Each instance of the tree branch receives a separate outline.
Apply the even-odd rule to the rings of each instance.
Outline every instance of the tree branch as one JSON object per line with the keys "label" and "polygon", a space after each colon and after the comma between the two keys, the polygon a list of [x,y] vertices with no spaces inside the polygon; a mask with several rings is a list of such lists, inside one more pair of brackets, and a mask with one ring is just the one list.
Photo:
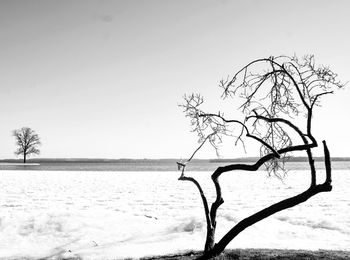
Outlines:
{"label": "tree branch", "polygon": [[315,104],[318,98],[322,96],[323,95],[329,94],[333,94],[333,91],[326,91],[328,92],[324,92],[316,95],[315,96],[312,102],[311,107],[312,109]]}
{"label": "tree branch", "polygon": [[188,177],[181,175],[178,180],[185,181],[189,181],[193,183],[198,188],[200,195],[202,199],[203,204],[206,218],[207,224],[208,225],[211,227],[211,219],[209,213],[209,208],[207,200],[203,191],[198,181],[196,180],[192,177]]}
{"label": "tree branch", "polygon": [[331,177],[331,163],[330,154],[327,146],[326,141],[323,140],[324,153],[325,157],[325,163],[326,175],[326,179],[325,184],[327,184],[331,185],[332,180]]}

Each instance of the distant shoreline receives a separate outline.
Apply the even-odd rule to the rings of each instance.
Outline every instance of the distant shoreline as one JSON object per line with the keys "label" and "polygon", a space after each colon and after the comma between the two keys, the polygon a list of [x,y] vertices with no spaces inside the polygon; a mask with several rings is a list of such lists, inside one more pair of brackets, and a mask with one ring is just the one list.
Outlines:
{"label": "distant shoreline", "polygon": [[38,166],[41,164],[37,163],[21,163],[5,162],[0,162],[0,166]]}
{"label": "distant shoreline", "polygon": [[[174,158],[154,159],[131,159],[127,158],[113,159],[91,158],[37,158],[33,159],[28,159],[26,165],[32,164],[49,163],[152,163],[152,162],[156,163],[161,162],[165,163],[169,163],[173,162],[175,163],[180,160]],[[231,163],[256,162],[260,157],[243,157],[245,158],[221,159],[194,159],[190,162],[195,163],[204,163],[202,162],[211,163]],[[14,164],[12,163],[22,164],[23,159],[0,159],[0,164],[9,163]],[[287,160],[290,162],[307,162],[309,158],[305,157],[291,157]],[[331,157],[332,161],[350,161],[350,157]],[[324,157],[313,157],[316,162],[320,161],[324,161]]]}
{"label": "distant shoreline", "polygon": [[[179,171],[176,162],[179,160],[173,159],[31,159],[25,164],[19,160],[0,160],[0,170],[17,170],[21,171],[25,170],[40,171],[115,171],[128,172],[133,171],[174,172]],[[254,158],[245,158],[247,159],[217,160],[200,159],[192,160],[186,167],[186,171],[214,171],[218,167],[231,164],[254,164],[258,160]],[[285,164],[285,168],[287,171],[294,170],[309,170],[308,161],[301,157],[293,158]],[[346,170],[350,169],[350,158],[334,158],[332,161],[332,170]],[[324,165],[323,158],[315,158],[315,165],[316,169],[324,169]],[[266,170],[263,165],[260,170]]]}

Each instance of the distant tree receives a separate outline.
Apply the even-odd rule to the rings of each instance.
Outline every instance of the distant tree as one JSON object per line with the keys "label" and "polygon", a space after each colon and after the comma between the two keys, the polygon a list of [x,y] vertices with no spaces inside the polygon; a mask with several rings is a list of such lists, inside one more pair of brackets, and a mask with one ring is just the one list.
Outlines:
{"label": "distant tree", "polygon": [[38,135],[35,131],[28,127],[22,127],[21,129],[13,130],[13,137],[14,135],[16,141],[16,145],[18,146],[17,150],[15,152],[16,155],[23,155],[23,163],[26,163],[26,158],[32,154],[36,154],[36,155],[40,154],[40,150],[38,148],[39,145],[41,145],[40,139]]}
{"label": "distant tree", "polygon": [[[179,180],[192,182],[197,188],[200,194],[204,208],[207,230],[206,240],[202,259],[208,259],[223,252],[227,245],[241,232],[248,227],[276,213],[304,202],[318,193],[331,191],[331,162],[329,153],[325,140],[323,143],[325,160],[326,178],[322,184],[317,184],[316,173],[312,151],[318,144],[312,133],[312,118],[315,107],[319,106],[321,97],[333,93],[333,89],[341,88],[345,85],[337,80],[337,75],[327,67],[323,66],[315,67],[314,56],[310,55],[302,58],[282,56],[258,59],[251,62],[242,68],[232,77],[220,82],[220,86],[223,90],[222,98],[237,98],[240,102],[239,110],[242,114],[242,120],[229,118],[224,112],[210,113],[205,112],[200,108],[204,101],[203,97],[197,93],[184,97],[184,113],[190,118],[193,131],[197,132],[199,139],[199,146],[188,160],[184,162],[178,162],[178,167],[181,172]],[[234,226],[215,244],[215,236],[217,211],[224,202],[219,177],[224,173],[238,170],[249,171],[257,171],[264,164],[268,172],[282,178],[285,171],[285,163],[289,155],[297,151],[305,151],[310,169],[310,185],[308,189],[297,195],[273,204],[242,220]],[[194,178],[185,175],[186,166],[207,141],[217,150],[226,136],[235,138],[235,146],[239,143],[244,144],[247,137],[260,144],[260,157],[254,164],[229,164],[217,168],[211,176],[216,192],[216,200],[210,205],[199,182]]]}

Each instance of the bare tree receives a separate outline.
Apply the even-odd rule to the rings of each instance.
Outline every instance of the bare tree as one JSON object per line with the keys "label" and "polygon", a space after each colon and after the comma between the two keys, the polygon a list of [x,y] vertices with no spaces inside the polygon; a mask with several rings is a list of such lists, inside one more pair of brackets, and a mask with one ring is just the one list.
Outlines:
{"label": "bare tree", "polygon": [[[317,184],[317,176],[312,151],[318,144],[312,133],[312,120],[314,108],[320,105],[320,98],[333,92],[333,90],[345,86],[337,80],[337,75],[327,67],[323,66],[315,67],[314,56],[310,55],[302,58],[283,56],[258,59],[251,62],[242,68],[232,77],[220,81],[220,86],[223,90],[222,98],[236,98],[241,100],[239,109],[242,113],[242,120],[230,118],[221,112],[215,113],[208,113],[201,110],[204,99],[200,94],[194,94],[184,97],[185,103],[180,106],[184,108],[185,115],[190,118],[193,131],[197,132],[199,139],[199,146],[188,160],[184,162],[178,162],[178,167],[181,172],[179,180],[192,182],[198,189],[203,203],[207,227],[207,235],[202,259],[208,259],[223,252],[227,245],[241,232],[248,227],[282,210],[293,207],[307,200],[318,193],[331,191],[331,162],[329,152],[325,141],[323,141],[326,177],[322,184]],[[289,155],[297,151],[302,151],[306,153],[310,170],[310,185],[308,189],[297,195],[273,204],[242,220],[234,226],[215,244],[215,236],[217,211],[224,202],[219,179],[222,174],[238,170],[249,171],[257,171],[263,164],[270,174],[274,174],[281,178],[285,168],[285,163]],[[185,175],[186,166],[206,142],[210,143],[217,151],[225,136],[235,137],[235,144],[245,144],[245,140],[249,138],[260,144],[260,157],[254,164],[230,164],[217,168],[211,176],[216,192],[216,200],[210,205],[198,181]]]}
{"label": "bare tree", "polygon": [[15,152],[16,155],[23,155],[23,163],[26,163],[26,157],[36,153],[36,155],[40,154],[40,150],[38,148],[39,145],[41,145],[40,139],[38,135],[35,131],[28,127],[22,127],[21,129],[13,130],[13,136],[14,136],[16,140],[16,144],[18,147],[16,151]]}

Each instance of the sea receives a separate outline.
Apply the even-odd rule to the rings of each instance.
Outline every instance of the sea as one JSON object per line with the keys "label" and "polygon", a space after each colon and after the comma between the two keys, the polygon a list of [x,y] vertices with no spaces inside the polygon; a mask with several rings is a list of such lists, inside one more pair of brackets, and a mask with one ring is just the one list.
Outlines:
{"label": "sea", "polygon": [[[178,180],[180,175],[174,160],[145,161],[136,161],[112,163],[94,162],[46,163],[27,165],[0,163],[0,259],[119,259],[171,254],[192,250],[204,250],[206,227],[203,206],[197,189],[192,183]],[[337,161],[332,164],[333,191],[319,194],[304,203],[276,214],[246,229],[229,244],[228,248],[266,248],[319,250],[317,249],[350,250],[350,161]],[[246,217],[274,203],[299,193],[308,188],[310,181],[310,173],[305,162],[290,162],[287,166],[288,172],[280,178],[263,170],[255,172],[239,171],[224,173],[220,178],[225,202],[218,211],[216,239],[220,239],[230,228]],[[215,168],[226,164],[222,162],[199,161],[189,165],[186,175],[194,177],[199,181],[210,203],[214,201],[215,190],[210,177]],[[323,162],[316,162],[318,184],[326,178]]]}

